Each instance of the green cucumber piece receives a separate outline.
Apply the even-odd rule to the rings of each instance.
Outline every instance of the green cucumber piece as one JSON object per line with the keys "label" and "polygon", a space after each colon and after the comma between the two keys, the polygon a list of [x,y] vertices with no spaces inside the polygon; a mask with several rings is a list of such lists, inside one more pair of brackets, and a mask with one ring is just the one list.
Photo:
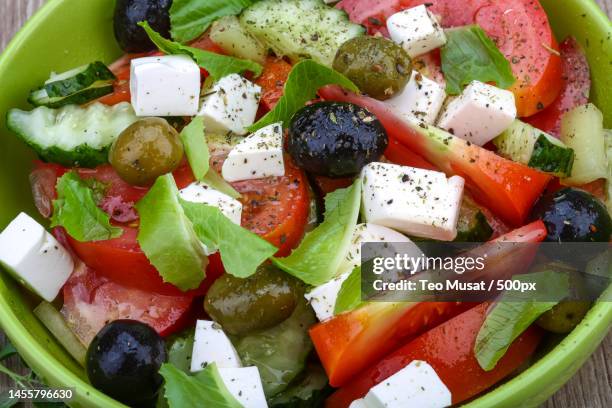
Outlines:
{"label": "green cucumber piece", "polygon": [[574,159],[574,150],[552,136],[518,120],[516,120],[505,132],[493,141],[497,148],[499,154],[514,161],[560,177],[566,177],[570,175],[572,170]]}
{"label": "green cucumber piece", "polygon": [[49,302],[43,302],[34,309],[33,313],[36,316],[73,358],[81,365],[85,368],[86,356],[87,350],[71,329],[70,329],[61,313],[54,308]]}
{"label": "green cucumber piece", "polygon": [[71,105],[58,109],[52,109],[45,107],[39,107],[31,111],[12,109],[7,113],[7,127],[12,131],[23,141],[36,151],[42,160],[59,164],[69,167],[95,167],[108,162],[108,152],[112,144],[124,129],[139,119],[129,103],[122,103],[112,106],[96,103],[85,107]]}
{"label": "green cucumber piece", "polygon": [[50,79],[46,81],[42,87],[31,92],[28,101],[35,106],[45,106],[51,108],[57,108],[73,104],[81,105],[113,92],[113,84],[116,79],[114,75],[104,63],[97,61],[90,64],[59,74],[52,73]]}
{"label": "green cucumber piece", "polygon": [[364,34],[365,30],[362,26],[352,23],[344,11],[330,7],[321,0],[264,0],[256,3],[245,10],[240,17],[240,23],[252,35],[273,50],[278,57],[287,56],[294,62],[310,58],[321,64],[331,67],[337,51],[342,44],[351,39]]}
{"label": "green cucumber piece", "polygon": [[493,234],[493,230],[488,222],[486,217],[476,203],[474,203],[469,197],[464,197],[461,207],[457,227],[457,235],[454,241],[457,242],[485,242],[489,240]]}
{"label": "green cucumber piece", "polygon": [[562,180],[564,184],[577,186],[589,183],[601,178],[606,178],[608,173],[604,138],[603,123],[603,114],[592,104],[588,104],[576,108],[568,112],[563,116],[561,126],[561,140],[569,147],[573,148],[575,153],[575,158],[574,163],[570,177]]}
{"label": "green cucumber piece", "polygon": [[213,23],[210,33],[210,37],[213,42],[218,45],[228,54],[238,58],[251,60],[263,65],[266,59],[267,51],[263,44],[247,32],[240,23],[238,17],[234,16],[226,16]]}

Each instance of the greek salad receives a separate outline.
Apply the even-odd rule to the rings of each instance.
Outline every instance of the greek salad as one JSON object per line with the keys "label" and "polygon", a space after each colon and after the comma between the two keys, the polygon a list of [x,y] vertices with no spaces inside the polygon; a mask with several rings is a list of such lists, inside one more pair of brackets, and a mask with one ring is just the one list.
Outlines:
{"label": "greek salad", "polygon": [[125,54],[115,62],[96,61],[50,76],[27,96],[31,110],[11,109],[7,114],[8,128],[38,155],[29,178],[39,215],[20,213],[0,235],[0,265],[42,300],[34,313],[85,371],[92,386],[130,407],[305,407],[356,408],[445,407],[466,402],[517,374],[534,360],[547,333],[569,333],[588,311],[590,303],[561,301],[530,308],[503,308],[503,302],[367,302],[360,295],[361,244],[376,242],[609,242],[612,231],[610,190],[612,133],[604,129],[602,113],[589,101],[590,77],[587,59],[575,38],[556,38],[538,0],[117,0],[113,20],[115,39]]}

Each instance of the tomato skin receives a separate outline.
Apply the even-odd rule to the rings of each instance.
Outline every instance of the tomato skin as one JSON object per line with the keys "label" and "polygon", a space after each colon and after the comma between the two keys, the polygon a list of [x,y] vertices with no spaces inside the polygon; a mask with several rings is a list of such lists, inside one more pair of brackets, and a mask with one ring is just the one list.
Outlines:
{"label": "tomato skin", "polygon": [[542,111],[530,117],[525,119],[526,122],[552,135],[559,137],[560,135],[561,117],[567,112],[578,106],[587,104],[591,87],[590,70],[584,51],[573,37],[569,37],[560,44],[560,49],[562,64],[561,90],[559,95],[552,104]]}
{"label": "tomato skin", "polygon": [[193,309],[194,301],[192,297],[183,295],[173,296],[166,296],[122,286],[95,271],[80,264],[63,288],[64,304],[61,311],[70,327],[86,346],[91,340],[106,323],[120,319],[134,319],[148,324],[152,327],[163,337],[179,331],[191,324],[195,315]]}
{"label": "tomato skin", "polygon": [[335,387],[343,386],[364,369],[415,336],[468,309],[474,304],[454,302],[388,303],[376,302],[350,312],[341,314],[318,324],[310,329],[310,336],[329,378],[330,384]]}
{"label": "tomato skin", "polygon": [[416,154],[402,144],[394,137],[389,137],[389,143],[385,153],[385,157],[392,162],[396,164],[429,170],[440,171],[438,168],[427,161],[420,156]]}
{"label": "tomato skin", "polygon": [[[390,138],[430,162],[449,175],[460,175],[466,180],[466,186],[478,202],[491,210],[504,221],[513,226],[523,225],[535,203],[552,177],[528,167],[505,159],[490,151],[457,138],[448,139],[443,142],[426,134],[419,128],[406,122],[393,113],[386,104],[369,97],[355,94],[334,86],[327,86],[318,91],[325,100],[351,102],[367,109],[375,115],[385,128]],[[399,156],[406,155],[400,152]],[[392,150],[394,145],[390,144]]]}
{"label": "tomato skin", "polygon": [[457,404],[489,388],[510,374],[523,364],[534,352],[544,332],[536,326],[531,326],[515,340],[493,370],[487,372],[480,367],[473,350],[476,337],[487,315],[488,303],[483,303],[426,332],[382,360],[328,398],[325,406],[329,408],[347,408],[354,399],[362,398],[372,386],[380,383],[416,359],[429,363],[452,394],[452,403]]}
{"label": "tomato skin", "polygon": [[368,34],[373,35],[379,33],[387,37],[389,36],[386,26],[386,19],[400,10],[401,10],[400,0],[373,0],[369,1],[359,0],[342,0],[335,7],[346,11],[351,21],[363,25],[367,30]]}
{"label": "tomato skin", "polygon": [[287,79],[292,68],[292,66],[282,58],[268,57],[261,76],[254,82],[262,88],[262,96],[261,98],[262,108],[268,111],[272,110],[276,105],[284,93],[284,86]]}

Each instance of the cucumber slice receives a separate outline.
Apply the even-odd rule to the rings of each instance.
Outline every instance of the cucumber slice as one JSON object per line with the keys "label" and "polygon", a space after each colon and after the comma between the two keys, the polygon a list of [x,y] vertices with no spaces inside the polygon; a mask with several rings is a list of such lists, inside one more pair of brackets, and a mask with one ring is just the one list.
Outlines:
{"label": "cucumber slice", "polygon": [[454,242],[486,242],[491,238],[493,231],[485,216],[476,203],[474,203],[469,197],[464,197],[460,210],[457,228],[457,235]]}
{"label": "cucumber slice", "polygon": [[84,107],[71,105],[58,109],[52,109],[45,107],[39,107],[29,112],[16,109],[9,110],[7,117],[7,125],[18,137],[35,150],[42,160],[68,166],[94,167],[108,162],[108,152],[112,144],[122,131],[139,119],[129,103],[121,103],[114,106],[108,106],[98,103]]}
{"label": "cucumber slice", "polygon": [[569,147],[573,148],[575,153],[575,158],[574,163],[570,177],[562,180],[563,184],[572,185],[581,185],[589,183],[601,178],[606,178],[608,173],[603,128],[603,114],[592,104],[588,104],[576,108],[570,111],[563,116],[561,126],[561,140]]}
{"label": "cucumber slice", "polygon": [[570,175],[572,170],[574,159],[574,151],[557,139],[523,122],[516,120],[503,134],[496,138],[493,142],[497,146],[499,154],[516,162],[521,163],[548,173],[554,174],[559,177],[566,177]]}
{"label": "cucumber slice", "polygon": [[85,368],[86,356],[87,350],[69,327],[61,313],[54,308],[49,302],[43,302],[34,309],[33,313],[43,324],[74,359]]}
{"label": "cucumber slice", "polygon": [[60,74],[52,73],[50,79],[45,82],[44,86],[31,92],[28,101],[35,106],[44,106],[52,108],[57,108],[72,104],[80,105],[86,103],[113,92],[113,82],[117,79],[104,63],[98,61]]}
{"label": "cucumber slice", "polygon": [[295,62],[310,58],[321,64],[331,67],[337,51],[343,43],[353,38],[364,34],[365,30],[362,26],[352,23],[345,12],[325,5],[322,0],[264,0],[256,3],[245,10],[240,18],[240,22],[245,29],[274,51],[279,57],[287,56]]}
{"label": "cucumber slice", "polygon": [[215,22],[211,27],[210,36],[211,40],[222,48],[228,54],[243,59],[251,60],[263,65],[265,62],[267,54],[267,50],[262,43],[249,34],[241,25],[239,19],[235,16],[226,16]]}

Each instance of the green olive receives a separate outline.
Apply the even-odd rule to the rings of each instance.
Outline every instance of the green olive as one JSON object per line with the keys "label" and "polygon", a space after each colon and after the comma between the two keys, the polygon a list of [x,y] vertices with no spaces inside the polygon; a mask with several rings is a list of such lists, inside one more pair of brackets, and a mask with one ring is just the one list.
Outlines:
{"label": "green olive", "polygon": [[388,99],[398,92],[402,91],[411,77],[412,65],[410,57],[401,46],[383,37],[362,36],[349,40],[340,47],[335,57],[333,68],[353,81],[362,92],[380,100]]}
{"label": "green olive", "polygon": [[171,172],[177,168],[183,159],[184,151],[178,132],[163,119],[159,118],[148,118],[137,121],[122,132],[112,146],[109,155],[109,161],[121,178],[132,185],[141,186],[147,186],[151,184],[160,176]]}
{"label": "green olive", "polygon": [[225,331],[233,335],[243,335],[275,326],[290,317],[303,294],[303,290],[298,281],[270,264],[266,264],[259,267],[256,273],[248,278],[242,279],[226,274],[216,280],[207,293],[204,303],[205,310],[210,317],[221,325]]}
{"label": "green olive", "polygon": [[551,309],[540,316],[537,322],[538,325],[548,331],[555,333],[563,334],[568,333],[574,329],[580,322],[589,310],[591,305],[590,302],[582,301],[564,301],[559,303]]}

